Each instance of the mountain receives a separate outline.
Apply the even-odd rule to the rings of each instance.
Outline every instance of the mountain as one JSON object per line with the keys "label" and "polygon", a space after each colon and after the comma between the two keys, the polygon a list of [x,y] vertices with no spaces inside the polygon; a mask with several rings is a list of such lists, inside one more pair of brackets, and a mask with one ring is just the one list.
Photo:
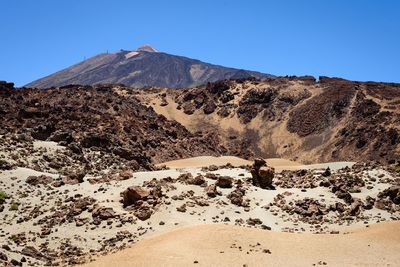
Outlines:
{"label": "mountain", "polygon": [[64,86],[70,84],[90,85],[101,84],[122,84],[133,87],[155,86],[171,88],[193,87],[194,86],[226,79],[233,79],[253,77],[260,79],[273,76],[271,75],[252,71],[230,68],[211,64],[185,57],[172,55],[158,51],[150,46],[144,45],[132,51],[126,51],[122,50],[115,53],[103,53],[90,58],[79,63],[50,75],[27,84],[26,87],[46,88]]}

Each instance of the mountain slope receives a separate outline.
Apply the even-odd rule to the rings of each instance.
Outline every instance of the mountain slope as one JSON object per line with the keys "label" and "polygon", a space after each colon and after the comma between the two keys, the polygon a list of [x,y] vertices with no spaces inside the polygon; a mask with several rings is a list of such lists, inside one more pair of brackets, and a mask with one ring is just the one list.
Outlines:
{"label": "mountain slope", "polygon": [[278,157],[290,159],[304,163],[354,160],[354,161],[377,160],[385,163],[400,160],[400,111],[398,107],[400,100],[400,84],[368,82],[357,82],[334,78],[321,77],[318,82],[312,77],[278,77],[257,81],[247,79],[224,81],[185,90],[146,89],[141,92],[142,103],[146,103],[158,113],[172,120],[178,121],[193,133],[201,133],[205,136],[218,136],[221,142],[231,154],[247,158],[258,157],[271,158]]}
{"label": "mountain slope", "polygon": [[[339,161],[379,161],[383,163],[393,163],[400,160],[400,84],[368,82],[357,82],[334,78],[320,77],[318,82],[312,77],[275,77],[260,81],[253,79],[226,80],[197,87],[179,90],[156,87],[149,87],[138,90],[117,85],[99,86],[69,86],[58,89],[44,90],[28,89],[2,92],[5,97],[1,98],[0,113],[5,118],[0,130],[0,134],[19,132],[25,129],[33,129],[33,137],[44,141],[57,131],[70,132],[79,143],[86,138],[86,133],[104,133],[112,136],[116,147],[112,147],[111,152],[125,142],[122,147],[151,157],[153,163],[200,155],[233,155],[248,159],[256,157],[273,158],[284,158],[304,163]],[[174,125],[164,122],[166,117]],[[147,123],[140,124],[145,118]]]}
{"label": "mountain slope", "polygon": [[137,87],[154,86],[173,88],[190,87],[220,80],[228,79],[249,78],[247,77],[263,78],[270,77],[271,75],[250,71],[224,67],[207,63],[197,60],[185,57],[172,55],[160,52],[149,46],[143,46],[132,51],[122,51],[115,53],[108,54],[104,53],[95,56],[77,64],[38,80],[31,82],[25,86],[41,88],[57,87],[72,84],[91,85],[103,83],[123,84],[127,86]]}

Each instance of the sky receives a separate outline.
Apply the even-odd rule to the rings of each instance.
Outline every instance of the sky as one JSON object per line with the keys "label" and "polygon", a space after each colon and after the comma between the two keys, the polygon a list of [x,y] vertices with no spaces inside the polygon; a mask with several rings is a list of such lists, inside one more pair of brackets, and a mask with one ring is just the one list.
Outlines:
{"label": "sky", "polygon": [[0,24],[0,80],[12,81],[19,86],[55,72],[99,53],[133,49],[144,44],[149,44],[162,52],[190,57],[214,64],[259,71],[276,75],[295,75],[332,76],[361,81],[371,80],[375,81],[400,82],[400,1],[394,0],[274,0],[197,0],[155,0],[149,1],[95,0],[0,0],[1,19]]}

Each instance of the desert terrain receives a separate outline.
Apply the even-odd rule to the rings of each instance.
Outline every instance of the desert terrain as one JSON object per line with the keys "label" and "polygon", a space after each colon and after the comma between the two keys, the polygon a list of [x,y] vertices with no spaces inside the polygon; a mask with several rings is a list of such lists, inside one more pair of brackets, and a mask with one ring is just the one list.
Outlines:
{"label": "desert terrain", "polygon": [[[249,79],[219,82],[189,89],[177,90],[158,88],[134,89],[119,85],[83,86],[72,85],[61,88],[37,89],[16,89],[10,84],[0,82],[0,216],[0,262],[7,266],[110,266],[278,266],[399,266],[400,214],[399,118],[396,106],[399,96],[397,84],[363,83],[332,79],[282,78],[260,81]],[[331,90],[339,90],[342,94],[332,100]],[[302,114],[313,120],[306,121]]]}

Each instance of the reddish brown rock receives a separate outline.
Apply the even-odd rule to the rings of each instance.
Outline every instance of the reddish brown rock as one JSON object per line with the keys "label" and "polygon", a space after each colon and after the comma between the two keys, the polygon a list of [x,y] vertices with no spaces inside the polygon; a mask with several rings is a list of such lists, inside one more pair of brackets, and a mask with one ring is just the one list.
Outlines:
{"label": "reddish brown rock", "polygon": [[30,176],[26,179],[26,183],[30,184],[31,185],[37,185],[41,184],[43,185],[47,185],[53,182],[53,178],[49,176],[43,175],[39,175],[41,176]]}
{"label": "reddish brown rock", "polygon": [[221,176],[217,178],[217,182],[215,183],[216,185],[217,186],[221,188],[230,188],[232,187],[233,179],[232,177],[226,176]]}
{"label": "reddish brown rock", "polygon": [[120,176],[121,180],[125,180],[129,179],[133,177],[133,175],[132,171],[126,170],[124,171],[123,171],[119,173],[119,178]]}
{"label": "reddish brown rock", "polygon": [[137,201],[146,199],[150,196],[151,192],[148,190],[142,187],[138,186],[130,186],[132,187],[128,187],[125,191],[122,192],[123,198],[123,203],[124,207],[132,205],[134,205]]}
{"label": "reddish brown rock", "polygon": [[266,165],[266,161],[264,159],[258,158],[256,158],[250,171],[252,175],[252,185],[260,187],[264,189],[273,189],[272,182],[273,182],[274,174],[274,168],[271,168]]}
{"label": "reddish brown rock", "polygon": [[116,216],[115,212],[112,208],[108,207],[99,206],[95,208],[92,213],[92,217],[96,219],[97,218],[101,220],[106,220],[112,218],[113,218]]}
{"label": "reddish brown rock", "polygon": [[211,185],[210,185],[205,188],[205,189],[207,196],[213,198],[220,194],[217,190],[217,188],[215,184]]}
{"label": "reddish brown rock", "polygon": [[43,258],[43,254],[38,251],[35,247],[30,246],[26,246],[26,247],[22,249],[21,254],[37,259],[39,259],[39,260]]}

